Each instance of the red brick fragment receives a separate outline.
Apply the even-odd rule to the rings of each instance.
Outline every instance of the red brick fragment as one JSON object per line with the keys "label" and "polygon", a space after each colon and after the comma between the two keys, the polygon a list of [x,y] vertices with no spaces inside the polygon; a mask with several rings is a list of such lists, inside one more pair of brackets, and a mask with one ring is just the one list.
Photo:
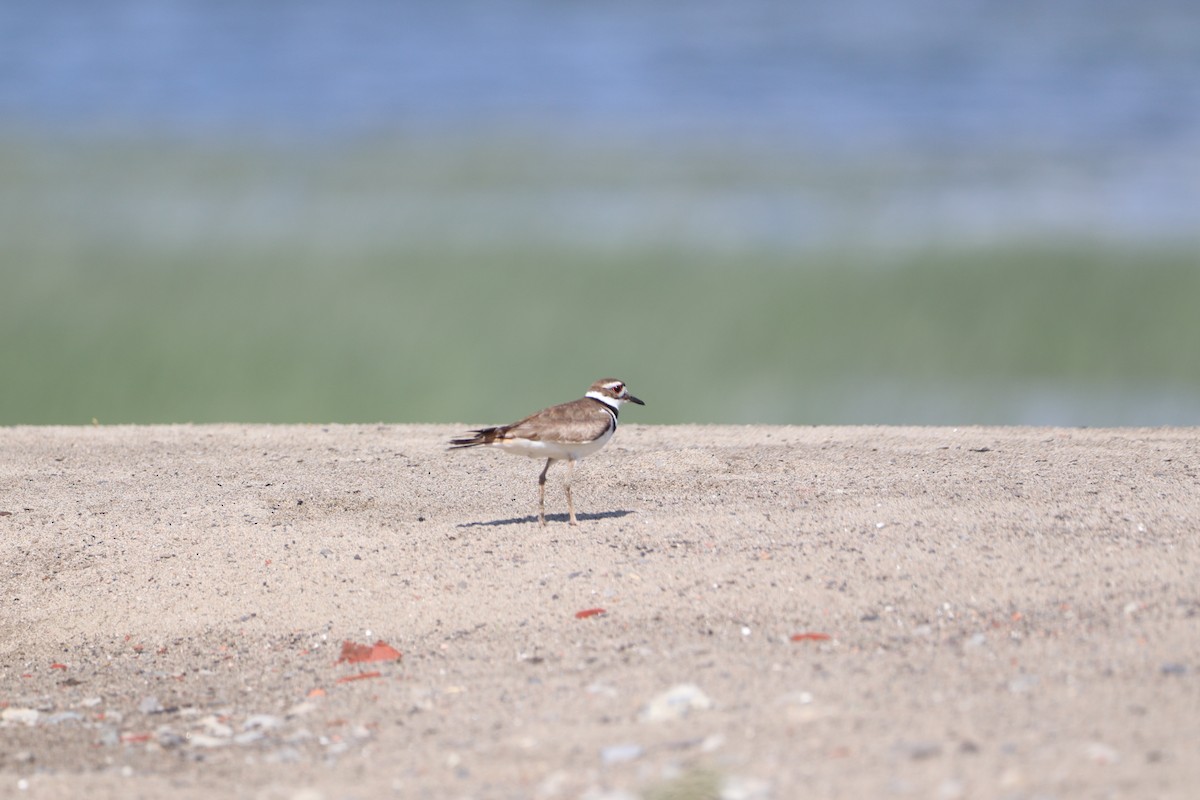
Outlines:
{"label": "red brick fragment", "polygon": [[374,646],[361,644],[346,640],[343,644],[340,656],[336,663],[348,663],[353,664],[358,663],[401,660],[402,656],[400,652],[381,640],[376,642]]}
{"label": "red brick fragment", "polygon": [[337,679],[334,683],[341,684],[361,680],[378,678],[382,676],[382,673],[378,671],[374,671],[370,672],[364,672],[353,675],[345,676]]}

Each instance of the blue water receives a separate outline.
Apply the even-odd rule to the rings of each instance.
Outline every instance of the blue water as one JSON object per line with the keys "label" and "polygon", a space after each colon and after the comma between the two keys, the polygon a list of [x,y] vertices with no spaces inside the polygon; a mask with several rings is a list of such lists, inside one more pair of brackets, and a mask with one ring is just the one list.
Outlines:
{"label": "blue water", "polygon": [[0,6],[0,119],[37,127],[183,131],[198,134],[260,130],[329,135],[501,125],[615,129],[657,134],[779,136],[823,147],[1023,147],[1115,152],[1146,147],[1173,149],[1200,142],[1200,5],[1190,0],[1043,2],[1035,0],[853,0],[849,2],[800,3],[759,0],[680,2],[392,2],[388,0],[237,2],[230,0],[8,0]]}
{"label": "blue water", "polygon": [[[462,245],[543,239],[586,247],[638,244],[719,248],[866,246],[887,260],[896,244],[1001,243],[1035,237],[1146,242],[1200,242],[1200,0],[592,0],[418,2],[399,0],[0,0],[0,156],[27,153],[27,142],[45,143],[51,153],[18,175],[11,159],[0,164],[0,242],[18,231],[52,249],[63,231],[83,242],[131,241],[194,249],[230,241],[297,242],[338,252],[394,242]],[[1191,389],[1127,383],[1105,392],[1056,381],[1039,387],[999,378],[1006,392],[990,387],[828,384],[828,406],[855,420],[947,421],[992,407],[997,421],[1106,424],[1197,421]],[[480,185],[412,181],[404,169],[429,141],[440,161],[492,140],[524,143],[517,179]],[[365,146],[403,156],[369,160],[380,180],[311,187],[292,154],[319,161]],[[184,142],[174,153],[185,168],[158,170],[153,156],[128,176],[87,142]],[[277,141],[285,156],[204,181],[185,163],[208,142],[224,152],[269,153]],[[604,163],[610,142],[619,154],[614,180],[541,180],[570,160]],[[769,405],[742,410],[745,418],[768,418],[796,400],[768,374],[743,389]],[[729,180],[725,161],[711,179],[693,165],[714,153],[751,168]]]}
{"label": "blue water", "polygon": [[702,142],[816,160],[919,165],[918,179],[886,187],[879,211],[865,213],[886,235],[933,225],[985,237],[1010,231],[1119,233],[1142,238],[1190,237],[1200,228],[1200,4],[1192,0],[909,0],[856,0],[809,3],[763,0],[428,2],[293,0],[5,0],[0,5],[0,135],[79,137],[277,138],[334,143],[374,137],[485,137],[497,133],[588,141],[615,137],[663,148]]}

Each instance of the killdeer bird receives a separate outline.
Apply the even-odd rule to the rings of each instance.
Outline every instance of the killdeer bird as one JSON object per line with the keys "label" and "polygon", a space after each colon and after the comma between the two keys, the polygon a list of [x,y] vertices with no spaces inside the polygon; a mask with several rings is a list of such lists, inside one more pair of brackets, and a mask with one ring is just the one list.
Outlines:
{"label": "killdeer bird", "polygon": [[511,424],[474,430],[471,435],[450,440],[451,449],[487,446],[535,458],[546,458],[546,464],[539,477],[539,522],[545,527],[545,484],[549,468],[556,460],[567,460],[568,474],[565,489],[571,526],[577,525],[570,485],[575,461],[597,451],[607,443],[617,428],[619,407],[626,402],[644,405],[643,401],[631,395],[621,380],[606,378],[594,382],[583,398],[547,408]]}

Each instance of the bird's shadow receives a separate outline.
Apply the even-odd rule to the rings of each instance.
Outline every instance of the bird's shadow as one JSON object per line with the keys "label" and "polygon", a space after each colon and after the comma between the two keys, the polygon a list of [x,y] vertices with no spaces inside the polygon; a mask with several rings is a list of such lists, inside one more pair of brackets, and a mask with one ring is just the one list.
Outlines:
{"label": "bird's shadow", "polygon": [[[491,527],[532,523],[538,523],[538,518],[535,514],[527,516],[496,520],[461,523],[455,527],[462,528],[467,528],[485,526]],[[585,521],[620,518],[633,513],[629,510],[617,510],[593,513],[580,513],[576,515],[578,521]],[[546,519],[548,524],[552,522],[567,522],[570,517],[566,514],[547,514]]]}

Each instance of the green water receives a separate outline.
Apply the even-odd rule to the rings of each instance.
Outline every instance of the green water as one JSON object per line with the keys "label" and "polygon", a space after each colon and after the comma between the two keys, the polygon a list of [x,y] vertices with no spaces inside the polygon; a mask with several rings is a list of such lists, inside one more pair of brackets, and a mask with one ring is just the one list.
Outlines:
{"label": "green water", "polygon": [[[927,242],[892,250],[840,241],[809,248],[767,248],[744,242],[711,247],[669,232],[628,242],[595,234],[555,237],[538,228],[510,230],[473,204],[484,186],[492,206],[509,191],[536,213],[545,186],[603,183],[606,170],[592,164],[540,181],[533,157],[435,154],[373,162],[363,154],[312,157],[302,153],[193,152],[181,147],[76,150],[25,146],[0,150],[0,424],[212,422],[505,422],[550,402],[572,399],[597,377],[620,376],[649,404],[627,412],[626,420],[645,422],[1172,424],[1200,424],[1200,252],[1183,245],[1115,245],[1084,241],[970,245]],[[707,161],[670,179],[672,192],[767,179]],[[821,183],[800,170],[786,181]]]}

